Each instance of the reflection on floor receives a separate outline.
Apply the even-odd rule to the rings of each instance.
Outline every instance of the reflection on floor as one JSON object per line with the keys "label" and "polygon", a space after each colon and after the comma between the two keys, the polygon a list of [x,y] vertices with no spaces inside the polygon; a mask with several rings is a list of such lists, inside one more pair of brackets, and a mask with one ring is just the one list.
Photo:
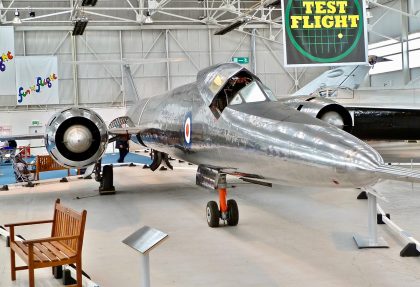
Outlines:
{"label": "reflection on floor", "polygon": [[[399,253],[405,244],[382,225],[377,228],[390,245],[389,249],[370,249],[358,250],[352,238],[353,233],[367,234],[367,201],[356,200],[357,190],[304,189],[278,186],[267,188],[239,183],[228,194],[239,202],[240,220],[238,227],[208,228],[205,219],[205,206],[208,200],[217,200],[215,194],[195,186],[195,166],[176,164],[174,171],[156,171],[144,170],[140,167],[122,167],[114,170],[114,184],[118,192],[113,196],[95,196],[78,200],[74,198],[97,194],[98,184],[93,180],[72,180],[68,183],[59,183],[40,185],[33,188],[17,188],[0,192],[0,224],[18,221],[50,218],[54,200],[59,197],[66,204],[78,210],[87,209],[88,213],[84,249],[84,270],[101,286],[140,286],[139,256],[120,241],[138,228],[147,225],[163,230],[169,234],[170,238],[151,253],[151,280],[153,286],[219,286],[274,286],[419,286],[420,258],[400,258]],[[382,182],[377,189],[390,201],[381,204],[394,220],[416,237],[420,238],[420,185],[403,184],[394,182]],[[0,240],[0,286],[27,286],[27,271],[20,271],[15,284],[10,282],[8,250]],[[62,286],[52,277],[49,269],[36,271],[37,286]],[[47,235],[50,226],[38,225],[31,234],[24,228],[17,230],[27,238]]]}
{"label": "reflection on floor", "polygon": [[[13,172],[13,168],[11,164],[4,164],[0,166],[0,185],[5,185],[12,184],[16,182],[15,177]],[[128,153],[125,159],[125,163],[128,163],[149,164],[151,163],[150,157],[145,152],[144,154]],[[62,178],[67,176],[67,170],[58,170],[56,171],[40,172],[40,180],[52,179],[57,178],[57,179]],[[119,157],[119,153],[110,153],[104,155],[103,160],[103,164],[116,164]],[[33,158],[25,159],[26,162],[35,164],[35,157],[31,157]],[[73,169],[70,171],[71,175],[76,175],[76,171],[77,170]]]}

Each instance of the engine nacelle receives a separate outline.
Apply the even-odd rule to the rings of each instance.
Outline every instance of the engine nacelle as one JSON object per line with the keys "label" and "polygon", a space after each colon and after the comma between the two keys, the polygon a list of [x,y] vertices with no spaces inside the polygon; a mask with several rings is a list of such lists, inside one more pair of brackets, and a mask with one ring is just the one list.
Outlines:
{"label": "engine nacelle", "polygon": [[299,111],[307,114],[324,121],[348,132],[351,132],[353,125],[353,121],[352,117],[350,113],[346,108],[335,102],[329,99],[318,97],[296,97],[292,98],[283,99],[284,104]]}
{"label": "engine nacelle", "polygon": [[66,109],[55,114],[48,122],[44,139],[46,148],[49,154],[60,164],[69,168],[82,168],[94,164],[97,160],[101,158],[105,151],[108,143],[108,132],[107,127],[102,118],[95,112],[89,109],[77,107]]}

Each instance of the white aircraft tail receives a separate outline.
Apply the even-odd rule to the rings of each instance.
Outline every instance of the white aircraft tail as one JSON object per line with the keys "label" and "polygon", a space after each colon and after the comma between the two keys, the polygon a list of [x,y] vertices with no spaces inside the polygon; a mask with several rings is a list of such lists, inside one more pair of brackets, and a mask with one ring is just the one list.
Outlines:
{"label": "white aircraft tail", "polygon": [[343,88],[352,89],[357,89],[364,80],[368,73],[371,67],[367,65],[359,65],[357,66],[345,66],[336,68],[325,72],[315,79],[293,94],[293,96],[308,96],[313,94],[313,93],[322,89],[334,89]]}
{"label": "white aircraft tail", "polygon": [[131,70],[129,65],[124,65],[123,68],[123,75],[124,91],[126,98],[127,99],[132,100],[136,102],[140,101],[140,97],[136,88],[132,75]]}
{"label": "white aircraft tail", "polygon": [[392,61],[384,57],[382,57],[371,55],[368,58],[369,65],[345,66],[340,67],[329,70],[325,72],[305,86],[292,95],[295,96],[307,96],[311,95],[315,92],[325,89],[335,90],[340,88],[353,90],[358,88],[362,84],[369,72],[372,67],[377,63],[390,61]]}

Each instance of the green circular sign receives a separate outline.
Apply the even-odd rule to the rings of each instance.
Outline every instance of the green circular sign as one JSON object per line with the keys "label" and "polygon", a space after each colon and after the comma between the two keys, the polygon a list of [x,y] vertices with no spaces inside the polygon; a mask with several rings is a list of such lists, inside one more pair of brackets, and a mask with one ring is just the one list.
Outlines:
{"label": "green circular sign", "polygon": [[[349,55],[357,46],[363,33],[363,14],[361,6],[358,0],[352,0],[344,1],[348,4],[345,7],[346,13],[327,13],[332,11],[332,6],[327,6],[326,2],[332,2],[336,3],[339,1],[322,1],[318,0],[312,1],[292,0],[289,1],[285,11],[285,26],[289,40],[296,49],[305,57],[315,62],[326,63],[338,62]],[[342,16],[350,16],[353,15],[359,15],[357,27],[326,27],[322,27],[322,17],[329,16],[329,17]],[[294,28],[291,27],[291,21],[294,21]],[[313,13],[307,14],[308,9]],[[292,19],[292,17],[298,18],[298,20]],[[348,18],[345,18],[348,26]],[[301,27],[296,28],[298,23]],[[337,6],[335,9],[341,11]],[[315,13],[320,11],[326,13]]]}

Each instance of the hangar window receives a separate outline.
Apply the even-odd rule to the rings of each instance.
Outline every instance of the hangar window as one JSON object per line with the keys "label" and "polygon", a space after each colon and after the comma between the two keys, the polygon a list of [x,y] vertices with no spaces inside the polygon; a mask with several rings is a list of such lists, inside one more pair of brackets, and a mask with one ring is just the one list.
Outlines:
{"label": "hangar window", "polygon": [[244,103],[260,102],[265,101],[274,101],[276,100],[272,92],[258,80],[253,78],[248,72],[243,71],[230,78],[226,84],[214,98],[212,102],[209,107],[217,119],[219,118],[224,109],[229,105],[236,105]]}

